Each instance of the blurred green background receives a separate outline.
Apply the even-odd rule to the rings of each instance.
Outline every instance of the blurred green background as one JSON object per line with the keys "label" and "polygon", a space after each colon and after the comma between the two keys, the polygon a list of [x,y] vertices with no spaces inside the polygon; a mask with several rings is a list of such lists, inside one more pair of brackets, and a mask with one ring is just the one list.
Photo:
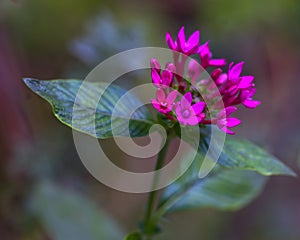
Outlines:
{"label": "blurred green background", "polygon": [[[296,0],[192,0],[138,1],[64,0],[60,1],[46,0],[0,0],[0,105],[1,113],[0,136],[0,186],[0,238],[4,240],[25,239],[41,240],[48,239],[121,239],[124,233],[134,230],[136,223],[141,220],[147,195],[122,193],[108,188],[94,179],[83,166],[76,153],[70,129],[55,119],[48,104],[28,90],[21,81],[21,77],[32,77],[40,79],[83,78],[95,66],[106,58],[121,51],[133,48],[147,46],[165,47],[164,37],[167,30],[174,35],[184,24],[188,33],[201,29],[201,43],[209,39],[215,57],[225,57],[230,61],[245,61],[244,74],[255,74],[257,89],[256,98],[264,103],[255,110],[241,110],[236,114],[244,123],[237,128],[237,137],[246,137],[266,148],[294,169],[299,175],[300,155],[300,112],[300,83],[299,78],[300,42],[300,2]],[[240,212],[220,212],[208,209],[174,214],[163,222],[164,232],[156,239],[261,240],[300,240],[300,203],[299,178],[272,177],[260,197]],[[101,142],[121,166],[134,165],[136,161],[126,163],[121,152],[117,151],[111,140]],[[135,76],[123,83],[131,84]],[[144,164],[150,169],[152,162]]]}

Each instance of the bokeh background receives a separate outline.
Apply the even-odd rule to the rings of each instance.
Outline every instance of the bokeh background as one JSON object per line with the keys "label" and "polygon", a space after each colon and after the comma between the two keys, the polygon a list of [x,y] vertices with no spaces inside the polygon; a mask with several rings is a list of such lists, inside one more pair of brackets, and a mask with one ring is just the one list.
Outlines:
{"label": "bokeh background", "polygon": [[[135,224],[141,220],[147,195],[122,193],[111,189],[96,181],[85,169],[75,151],[71,130],[55,119],[48,104],[26,88],[22,82],[22,77],[32,77],[40,79],[82,78],[95,66],[106,58],[123,50],[146,46],[166,47],[164,40],[165,32],[170,31],[174,36],[183,24],[188,33],[201,29],[201,43],[209,39],[215,56],[235,61],[246,61],[244,73],[256,75],[257,98],[264,103],[255,110],[241,110],[236,114],[244,123],[237,128],[237,137],[245,137],[261,145],[281,159],[299,175],[300,153],[300,100],[299,62],[300,58],[300,0],[192,0],[138,1],[64,0],[60,1],[46,0],[0,0],[0,7],[0,165],[0,238],[4,240],[25,239],[39,240],[50,239],[96,239],[112,239],[105,234],[109,231],[115,239],[121,239],[122,234],[135,229]],[[210,209],[201,209],[191,212],[182,212],[169,216],[163,223],[164,232],[156,239],[261,240],[300,240],[300,178],[280,177],[271,177],[260,197],[239,212],[221,212]],[[121,154],[112,147],[113,142],[108,140],[101,143],[119,160],[120,165],[126,165]],[[134,76],[125,78],[125,85],[134,80]]]}

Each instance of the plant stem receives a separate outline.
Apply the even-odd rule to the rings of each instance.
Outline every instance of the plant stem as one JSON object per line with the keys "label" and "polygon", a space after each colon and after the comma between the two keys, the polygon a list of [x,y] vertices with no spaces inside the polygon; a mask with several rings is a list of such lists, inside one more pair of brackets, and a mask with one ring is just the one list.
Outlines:
{"label": "plant stem", "polygon": [[[183,196],[196,184],[204,180],[204,179],[195,178],[195,179],[188,182],[178,191],[173,194],[169,199],[160,206],[158,208],[155,214],[153,214],[152,218],[152,222],[154,223],[158,222],[169,209]],[[219,170],[217,168],[212,174],[211,172],[210,177],[214,176],[214,175],[218,174]]]}
{"label": "plant stem", "polygon": [[190,182],[185,185],[181,190],[177,192],[171,197],[163,204],[158,208],[157,212],[153,215],[152,220],[152,222],[156,223],[167,211],[170,207],[171,207],[187,192],[195,183],[195,182],[199,180],[198,178],[197,180],[193,181]]}
{"label": "plant stem", "polygon": [[[147,236],[147,240],[150,240],[156,229],[156,222],[152,222],[152,214],[154,210],[156,197],[158,190],[155,190],[150,192],[147,205],[144,222],[145,226],[144,227],[144,231]],[[168,134],[166,140],[165,144],[161,150],[158,154],[157,162],[156,163],[155,170],[156,170],[160,169],[163,165],[165,160],[170,140],[171,139],[169,135]],[[158,181],[159,175],[155,174],[153,182],[152,189],[155,189]]]}

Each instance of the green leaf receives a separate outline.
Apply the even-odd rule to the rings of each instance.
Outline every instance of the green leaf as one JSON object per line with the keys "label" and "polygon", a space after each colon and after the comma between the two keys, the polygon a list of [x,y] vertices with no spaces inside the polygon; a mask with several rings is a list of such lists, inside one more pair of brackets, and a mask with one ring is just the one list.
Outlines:
{"label": "green leaf", "polygon": [[124,240],[142,240],[142,236],[141,233],[137,232],[132,232],[134,233],[131,233],[124,238]]}
{"label": "green leaf", "polygon": [[[146,107],[138,107],[144,105],[135,96],[127,93],[123,100],[118,103],[118,107],[114,108],[119,100],[127,91],[111,84],[108,88],[106,83],[98,83],[85,82],[78,80],[55,80],[49,81],[30,79],[23,80],[27,86],[33,91],[51,104],[55,115],[61,122],[77,130],[98,138],[106,138],[114,136],[125,136],[138,137],[148,135],[149,130],[154,123],[149,112]],[[114,109],[114,118],[111,117]],[[101,100],[98,99],[101,94]],[[137,110],[133,112],[136,108]]]}
{"label": "green leaf", "polygon": [[181,191],[183,194],[170,208],[166,209],[166,214],[180,210],[185,210],[208,207],[220,210],[237,210],[243,207],[256,198],[263,188],[267,178],[253,171],[245,171],[229,169],[226,169],[222,167],[218,167],[212,174],[203,179],[195,178],[182,178],[181,180],[174,183],[167,188],[163,196],[162,205],[167,203],[176,194]]}
{"label": "green leaf", "polygon": [[77,193],[69,191],[49,182],[44,181],[35,187],[29,200],[30,211],[41,223],[45,229],[50,235],[53,240],[64,240],[68,239],[77,240],[88,239],[93,240],[102,239],[117,240],[122,239],[123,233],[112,219],[111,219],[92,202],[85,197]]}
{"label": "green leaf", "polygon": [[[218,164],[232,169],[249,170],[255,171],[263,175],[269,176],[272,175],[284,175],[297,176],[294,172],[275,157],[267,152],[263,149],[256,145],[246,140],[238,139],[234,137],[227,136],[225,143],[223,147],[221,155],[218,160]],[[200,151],[204,153],[206,152],[208,147],[209,141],[209,137],[206,136],[201,138],[204,144],[200,144]],[[212,147],[216,149],[220,147],[217,143],[213,143]]]}
{"label": "green leaf", "polygon": [[[185,174],[166,188],[159,206],[160,215],[173,212],[180,210],[184,210],[209,207],[220,210],[237,210],[243,207],[253,200],[260,193],[264,186],[267,179],[268,178],[253,171],[245,171],[233,169],[229,169],[218,165],[204,178],[198,178],[198,173],[204,159],[204,155],[199,151],[192,164],[185,173]],[[186,158],[192,157],[187,154]],[[184,160],[181,164],[185,164]]]}
{"label": "green leaf", "polygon": [[[212,156],[206,155],[206,162],[214,163],[210,157],[215,155],[214,153],[221,148],[222,152],[214,169],[204,178],[198,178],[199,169],[203,167],[203,159],[207,152],[210,142],[210,133],[206,131],[202,131],[197,154],[193,162],[183,176],[165,189],[162,200],[159,205],[158,216],[179,210],[206,207],[215,208],[221,210],[236,210],[242,208],[257,196],[263,188],[267,179],[264,175],[268,176],[277,174],[290,175],[295,175],[293,171],[291,170],[276,158],[261,148],[250,142],[245,140],[235,140],[234,138],[227,136],[224,146],[216,142],[211,142]],[[186,161],[185,160],[189,159],[191,154],[186,154],[185,158],[182,162],[182,167],[185,167]],[[192,145],[187,139],[186,141]]]}

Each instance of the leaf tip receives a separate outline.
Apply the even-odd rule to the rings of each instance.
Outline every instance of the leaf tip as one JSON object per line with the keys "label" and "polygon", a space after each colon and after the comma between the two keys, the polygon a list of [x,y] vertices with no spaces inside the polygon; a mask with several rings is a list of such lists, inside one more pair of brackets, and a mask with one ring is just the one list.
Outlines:
{"label": "leaf tip", "polygon": [[29,78],[23,78],[23,82],[25,83],[27,87],[32,88],[32,86],[39,84],[39,81],[37,79]]}
{"label": "leaf tip", "polygon": [[290,168],[283,164],[283,166],[281,170],[282,171],[274,172],[269,172],[262,174],[266,176],[278,175],[287,176],[294,177],[298,177],[298,175]]}
{"label": "leaf tip", "polygon": [[287,171],[286,175],[293,177],[298,177],[298,176],[293,170],[288,167],[287,166]]}

